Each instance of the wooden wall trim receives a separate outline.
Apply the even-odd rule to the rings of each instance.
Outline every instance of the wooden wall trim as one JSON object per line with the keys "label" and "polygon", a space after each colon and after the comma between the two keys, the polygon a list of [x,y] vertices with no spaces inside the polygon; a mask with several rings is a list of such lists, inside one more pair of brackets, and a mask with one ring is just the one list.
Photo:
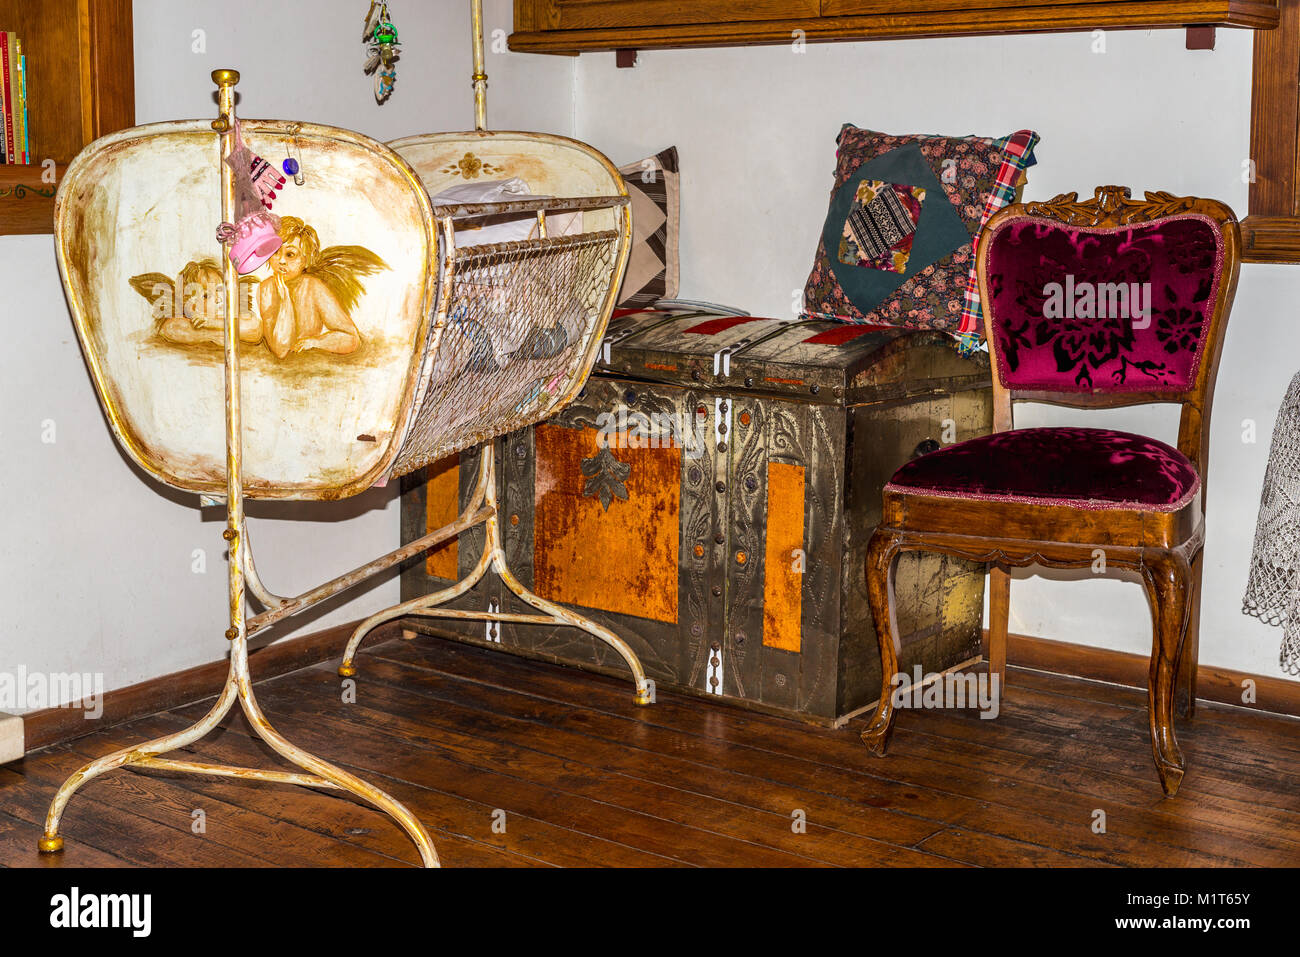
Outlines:
{"label": "wooden wall trim", "polygon": [[88,46],[89,50],[91,126],[86,143],[110,133],[135,126],[135,88],[133,34],[133,10],[131,0],[93,0],[90,10]]}
{"label": "wooden wall trim", "polygon": [[955,9],[925,2],[896,4],[888,15],[826,15],[794,19],[680,23],[651,26],[617,26],[617,10],[611,10],[606,21],[615,25],[578,29],[559,29],[553,7],[534,0],[516,0],[516,21],[508,45],[515,51],[546,53],[571,53],[576,51],[791,43],[793,31],[801,31],[808,41],[851,40],[1093,30],[1098,28],[1143,29],[1209,25],[1270,30],[1279,22],[1278,0],[1156,0],[1152,2],[1045,2],[1034,5],[1006,5]]}
{"label": "wooden wall trim", "polygon": [[[1142,689],[1146,689],[1149,664],[1148,656],[1051,640],[1038,637],[1013,634],[1008,636],[1007,661],[1012,666],[1094,680]],[[1224,668],[1202,665],[1198,669],[1198,699],[1260,711],[1300,717],[1300,681],[1240,672]],[[1242,704],[1243,683],[1248,680],[1254,682],[1256,699],[1253,704]]]}
{"label": "wooden wall trim", "polygon": [[1280,25],[1274,30],[1257,32],[1254,38],[1250,150],[1249,159],[1253,176],[1249,192],[1249,215],[1242,223],[1243,260],[1249,262],[1300,263],[1300,179],[1296,176],[1300,154],[1300,0],[1280,0]]}
{"label": "wooden wall trim", "polygon": [[[120,724],[161,712],[185,706],[214,696],[227,676],[228,658],[223,659],[105,693],[102,717],[87,721],[82,709],[65,707],[44,709],[23,715],[27,752],[58,744]],[[274,677],[340,657],[348,639],[358,622],[353,622],[309,634],[282,640],[250,652],[250,668],[255,681]],[[382,641],[401,632],[397,625],[381,625],[372,634],[372,640]]]}

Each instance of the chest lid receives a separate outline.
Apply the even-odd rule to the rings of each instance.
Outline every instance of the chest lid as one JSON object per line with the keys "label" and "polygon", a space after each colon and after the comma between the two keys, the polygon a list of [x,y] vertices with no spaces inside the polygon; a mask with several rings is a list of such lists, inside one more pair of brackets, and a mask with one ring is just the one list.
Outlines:
{"label": "chest lid", "polygon": [[650,311],[622,315],[611,321],[597,371],[665,383],[776,395],[831,404],[850,405],[900,398],[911,394],[987,387],[991,383],[987,355],[958,356],[951,339],[940,333],[849,325],[825,321],[803,321],[721,315],[711,313]]}

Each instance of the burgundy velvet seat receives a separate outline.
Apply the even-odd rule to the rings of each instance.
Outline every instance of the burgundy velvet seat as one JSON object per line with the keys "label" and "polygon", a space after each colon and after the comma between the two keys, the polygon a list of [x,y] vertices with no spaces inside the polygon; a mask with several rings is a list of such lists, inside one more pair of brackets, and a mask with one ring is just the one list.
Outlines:
{"label": "burgundy velvet seat", "polygon": [[896,473],[886,488],[928,495],[1092,509],[1122,508],[1143,511],[1174,511],[1185,507],[1200,489],[1200,478],[1192,462],[1174,447],[1145,436],[1105,429],[1063,427],[1018,429],[976,438],[937,450],[907,463]]}

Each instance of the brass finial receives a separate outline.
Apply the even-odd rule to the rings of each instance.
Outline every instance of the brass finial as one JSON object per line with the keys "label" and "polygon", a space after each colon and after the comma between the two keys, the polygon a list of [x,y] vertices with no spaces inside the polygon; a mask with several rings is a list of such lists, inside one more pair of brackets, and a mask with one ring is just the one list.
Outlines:
{"label": "brass finial", "polygon": [[[219,89],[223,106],[228,103],[233,104],[233,88],[240,81],[240,75],[238,71],[231,69],[219,69],[212,72],[211,77]],[[211,125],[214,131],[220,133],[228,133],[232,127],[230,113],[223,109],[222,113]]]}

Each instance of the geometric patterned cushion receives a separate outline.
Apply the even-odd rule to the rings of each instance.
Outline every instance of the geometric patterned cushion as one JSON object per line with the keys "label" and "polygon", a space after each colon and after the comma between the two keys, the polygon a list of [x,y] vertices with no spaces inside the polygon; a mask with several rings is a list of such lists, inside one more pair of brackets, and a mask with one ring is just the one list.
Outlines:
{"label": "geometric patterned cushion", "polygon": [[[835,176],[828,209],[804,295],[804,318],[870,325],[948,331],[969,348],[983,337],[978,287],[974,279],[974,255],[984,223],[1011,200],[1026,168],[1033,164],[1037,134],[1027,130],[1001,138],[910,135],[893,136],[845,124],[839,135]],[[864,185],[869,193],[882,186],[894,186],[900,199],[907,199],[899,190],[924,190],[924,195],[911,194],[921,208],[910,236],[898,230],[897,246],[891,240],[888,253],[860,255],[853,228],[864,223],[858,216]]]}
{"label": "geometric patterned cushion", "polygon": [[680,204],[678,154],[674,146],[652,157],[619,168],[629,193],[632,218],[632,247],[626,273],[617,300],[618,307],[647,308],[660,299],[677,297],[679,290],[679,226]]}
{"label": "geometric patterned cushion", "polygon": [[[856,310],[867,313],[963,247],[969,248],[970,236],[959,214],[952,208],[939,181],[918,145],[910,144],[888,152],[860,165],[833,196],[823,226],[822,247],[830,252],[826,266],[837,289]],[[862,252],[853,237],[855,230],[865,239],[875,239],[876,248],[887,245],[891,254],[895,243],[905,256],[900,268],[882,268],[886,263]],[[885,225],[885,210],[881,208],[891,194],[899,201],[889,216],[894,219],[889,236],[869,237],[868,219],[878,228]]]}
{"label": "geometric patterned cushion", "polygon": [[947,446],[909,462],[897,471],[885,489],[943,497],[1065,506],[1084,509],[1125,509],[1143,511],[1176,511],[1188,504],[1200,489],[1200,477],[1188,457],[1167,444],[1145,436],[1105,429],[1053,427],[1009,430]]}

